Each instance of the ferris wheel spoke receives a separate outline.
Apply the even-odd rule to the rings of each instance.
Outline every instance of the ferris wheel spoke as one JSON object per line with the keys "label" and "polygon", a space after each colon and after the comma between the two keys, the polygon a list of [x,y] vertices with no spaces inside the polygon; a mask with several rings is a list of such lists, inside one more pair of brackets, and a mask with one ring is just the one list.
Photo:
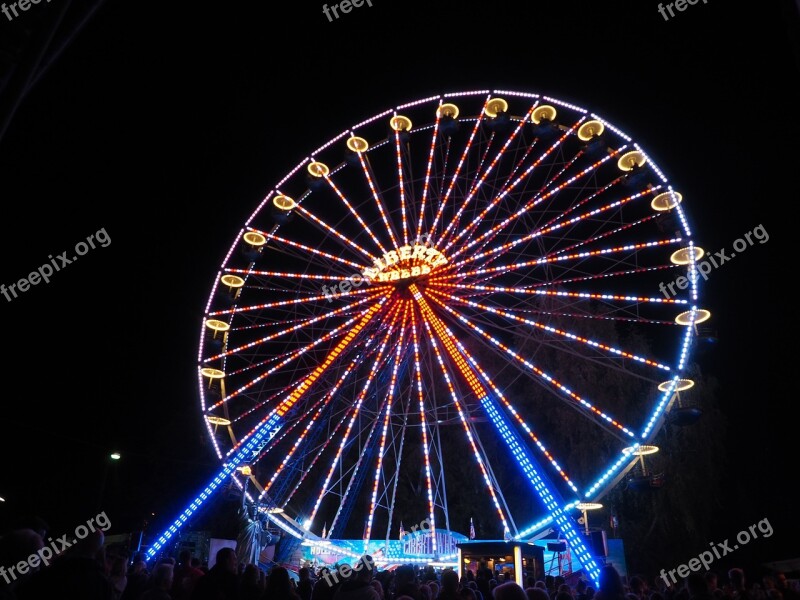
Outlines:
{"label": "ferris wheel spoke", "polygon": [[336,346],[330,352],[325,360],[289,394],[285,398],[278,406],[268,412],[265,417],[228,451],[229,456],[238,453],[249,441],[252,436],[260,431],[269,422],[274,421],[275,417],[281,418],[288,412],[305,393],[309,387],[338,357],[359,334],[381,309],[382,303],[377,303],[367,310],[360,320]]}
{"label": "ferris wheel spoke", "polygon": [[327,392],[308,410],[301,414],[299,418],[293,423],[292,427],[305,421],[304,417],[313,414],[301,434],[299,435],[294,444],[268,482],[261,494],[262,496],[268,493],[275,481],[289,462],[315,424],[317,420],[335,397],[338,391],[342,385],[347,379],[360,360],[360,357],[356,356],[350,363],[333,387]]}
{"label": "ferris wheel spoke", "polygon": [[400,313],[398,305],[394,305],[390,310],[391,320],[374,360],[367,379],[354,404],[354,408],[346,430],[343,435],[336,454],[333,460],[310,515],[309,521],[313,522],[324,497],[328,491],[328,487],[336,467],[338,465],[352,431],[355,420],[359,413],[370,387],[378,372],[378,367],[382,361],[386,348],[396,326]]}
{"label": "ferris wheel spoke", "polygon": [[[596,216],[611,209],[617,208],[631,201],[646,195],[649,191],[641,192],[615,202],[610,203],[598,209],[584,213],[565,222],[558,223],[558,221],[603,192],[608,190],[612,186],[607,186],[601,190],[589,196],[550,220],[544,225],[523,236],[517,238],[511,242],[499,245],[488,251],[480,251],[454,264],[457,267],[489,257],[495,258],[500,254],[506,253],[518,246],[538,238],[555,232],[565,227]],[[584,240],[562,251],[566,251],[609,236],[654,219],[658,215],[651,215],[636,222],[620,227],[588,240]],[[483,241],[482,248],[489,244],[496,234]]]}
{"label": "ferris wheel spoke", "polygon": [[315,257],[322,258],[331,261],[337,262],[355,269],[361,269],[363,265],[343,258],[339,256],[332,254],[293,240],[280,236],[273,232],[269,233],[249,227],[249,231],[263,235],[268,240],[273,240],[283,245],[291,247],[300,250],[304,253],[303,256],[308,261],[308,252]]}
{"label": "ferris wheel spoke", "polygon": [[359,252],[370,261],[373,261],[376,257],[359,245],[312,213],[299,203],[295,209],[301,214],[317,225],[322,228],[322,230],[334,236],[347,246]]}
{"label": "ferris wheel spoke", "polygon": [[541,156],[535,161],[520,175],[510,184],[500,191],[484,209],[464,228],[455,236],[452,238],[445,248],[446,251],[463,236],[471,233],[474,228],[505,198],[521,183],[527,179],[534,172],[537,167],[541,166],[544,162],[572,133],[572,129],[570,129],[545,150]]}
{"label": "ferris wheel spoke", "polygon": [[[567,187],[596,171],[599,167],[616,156],[624,150],[625,145],[619,149],[611,152],[570,178],[554,187],[550,187],[563,171],[559,172],[556,177],[547,182],[525,205],[480,235],[465,244],[451,256],[451,260],[465,252],[477,244],[488,238],[496,236],[510,225],[525,215],[530,214],[531,209],[551,198]],[[507,191],[500,194],[473,222],[475,227],[482,222],[488,214],[502,199],[508,192]],[[580,121],[560,138],[559,143],[567,138],[579,125]],[[468,230],[464,229],[460,235],[465,234]]]}
{"label": "ferris wheel spoke", "polygon": [[[446,385],[448,389],[454,406],[458,413],[468,442],[472,450],[503,527],[505,533],[510,533],[509,522],[498,498],[500,494],[499,486],[495,483],[489,473],[488,466],[477,446],[476,441],[469,426],[466,414],[444,362],[442,354],[439,350],[437,341],[438,337],[434,333],[430,322],[432,314],[426,315],[423,310],[422,321],[426,330],[429,343],[435,355]],[[479,399],[483,396],[479,394],[482,388],[470,371],[461,372],[471,387],[476,386],[472,391],[477,394]],[[422,309],[420,302],[422,297],[417,287],[413,283],[410,289],[418,305]],[[455,360],[455,356],[451,355],[451,359]]]}
{"label": "ferris wheel spoke", "polygon": [[616,254],[673,245],[682,242],[682,238],[670,238],[672,239],[659,240],[613,247],[564,255],[555,254],[548,254],[542,257],[531,260],[525,260],[509,264],[483,268],[477,268],[473,270],[442,274],[431,278],[433,282],[445,281],[450,279],[496,273],[507,273],[518,270],[548,264],[560,264],[569,261],[575,261],[597,256],[612,257]]}
{"label": "ferris wheel spoke", "polygon": [[[269,376],[282,367],[286,365],[313,348],[335,337],[344,332],[357,321],[359,316],[363,319],[367,317],[371,318],[375,313],[382,303],[372,306],[361,314],[348,320],[328,333],[292,352],[276,366],[261,374],[219,401],[216,406],[224,402],[229,401]],[[345,347],[350,344],[357,335],[354,331],[360,332],[363,327],[360,322],[348,332],[343,341],[346,340]],[[316,369],[310,376],[311,381],[304,381],[303,390],[318,377]],[[332,361],[331,354],[323,363],[323,370],[327,368]],[[337,358],[341,350],[336,353]]]}
{"label": "ferris wheel spoke", "polygon": [[[670,367],[659,362],[630,353],[609,345],[594,341],[571,332],[518,316],[509,311],[463,299],[453,295],[431,289],[430,293],[438,296],[447,298],[474,308],[489,312],[517,322],[526,324],[548,333],[581,343],[585,345],[619,357],[626,358],[654,368],[669,371]],[[502,289],[498,291],[510,291]]]}
{"label": "ferris wheel spoke", "polygon": [[[394,248],[400,245],[397,240],[394,230],[387,217],[387,212],[384,203],[377,190],[374,183],[374,175],[368,161],[363,152],[358,152],[357,155],[359,160],[365,177],[385,227],[386,231]],[[385,253],[385,249],[381,246],[382,252]]]}
{"label": "ferris wheel spoke", "polygon": [[427,489],[429,518],[433,543],[433,552],[436,553],[435,541],[436,527],[434,504],[434,497],[431,464],[429,451],[428,432],[429,427],[427,423],[423,389],[418,330],[415,311],[412,306],[411,317],[411,324],[414,364],[414,372],[422,438],[422,444],[425,466],[425,472]]}
{"label": "ferris wheel spoke", "polygon": [[286,497],[281,502],[282,508],[286,508],[302,485],[307,476],[314,471],[315,464],[324,453],[330,443],[335,439],[340,428],[346,423],[348,418],[352,413],[355,407],[350,404],[345,410],[341,419],[337,420],[334,428],[324,440],[321,446],[311,453],[312,459],[310,463],[302,473],[296,484]]}
{"label": "ferris wheel spoke", "polygon": [[552,466],[574,492],[579,493],[577,488],[568,475],[517,410],[513,406],[505,397],[475,359],[447,326],[443,324],[443,328],[452,341],[457,346],[459,350],[481,377],[489,388],[494,392],[495,396],[499,399],[509,412],[531,439]]}
{"label": "ferris wheel spoke", "polygon": [[[401,219],[404,245],[409,244],[408,223],[408,218],[406,204],[406,185],[404,177],[403,153],[401,148],[400,131],[394,131],[398,178],[398,185],[400,197],[400,201]],[[394,115],[397,116],[396,110]]]}
{"label": "ferris wheel spoke", "polygon": [[[376,461],[376,465],[368,515],[365,537],[366,541],[370,539],[376,507],[376,503],[380,481],[382,473],[383,461],[386,446],[387,434],[392,412],[392,407],[398,384],[398,372],[402,357],[403,343],[398,343],[393,365],[391,379],[385,407],[380,444]],[[402,321],[405,325],[408,311],[408,303],[405,301],[404,314]],[[378,420],[376,417],[376,425]]]}
{"label": "ferris wheel spoke", "polygon": [[[480,115],[475,119],[475,123],[452,177],[447,191],[442,198],[428,234],[430,240],[435,234],[436,227],[440,218],[458,180],[465,162],[473,145],[476,135],[479,131],[482,123],[485,112],[481,111]],[[433,245],[437,246],[444,240],[444,235]],[[443,184],[447,178],[443,175]],[[448,144],[448,154],[449,152],[449,142]]]}
{"label": "ferris wheel spoke", "polygon": [[493,345],[501,350],[515,361],[536,375],[538,379],[545,381],[549,386],[545,389],[558,390],[557,398],[567,401],[569,405],[580,407],[584,413],[588,413],[593,417],[598,417],[630,437],[635,437],[633,431],[607,414],[551,376],[528,360],[522,357],[508,346],[481,328],[473,324],[462,314],[451,307],[444,304],[433,296],[428,296],[435,303],[449,313],[465,326],[487,340]]}
{"label": "ferris wheel spoke", "polygon": [[536,296],[559,297],[574,299],[578,301],[591,300],[600,300],[607,303],[665,304],[684,305],[688,304],[687,300],[679,299],[669,299],[661,297],[647,297],[631,295],[613,294],[603,294],[587,292],[576,292],[558,291],[517,287],[465,284],[453,284],[452,288],[474,291],[493,293],[518,294]]}
{"label": "ferris wheel spoke", "polygon": [[[245,361],[249,356],[244,354],[244,350],[250,350],[255,347],[262,345],[290,332],[301,330],[322,320],[335,317],[347,319],[360,316],[364,312],[356,310],[358,306],[362,305],[367,302],[376,300],[383,296],[379,291],[368,297],[344,306],[339,309],[335,309],[316,318],[302,320],[290,327],[236,348],[216,355],[201,362],[209,365],[210,361],[234,357]],[[227,375],[239,375],[251,370],[262,368],[280,361],[282,357],[278,355],[262,361],[251,363],[237,369],[230,369]],[[289,324],[284,319],[276,325]],[[269,323],[271,327],[277,323]],[[302,352],[306,350],[301,347]]]}
{"label": "ferris wheel spoke", "polygon": [[421,240],[422,230],[424,226],[426,204],[430,187],[430,181],[436,146],[438,140],[441,120],[441,115],[438,110],[432,132],[427,164],[423,187],[422,195],[420,201],[419,213],[416,225],[416,240]]}
{"label": "ferris wheel spoke", "polygon": [[382,253],[386,253],[386,250],[379,240],[352,205],[345,195],[333,181],[330,175],[326,172],[322,176],[330,188],[339,198],[363,229],[369,236]]}
{"label": "ferris wheel spoke", "polygon": [[[538,99],[528,110],[524,117],[519,122],[486,169],[478,178],[482,166],[491,147],[491,143],[495,136],[493,132],[480,166],[476,172],[476,180],[469,192],[465,197],[455,216],[446,229],[442,237],[449,235],[452,229],[457,226],[465,209],[498,164],[503,156],[515,139],[522,131],[538,103]],[[475,221],[472,221],[468,226],[450,240],[445,246],[444,250],[445,252],[466,232],[474,226]]]}

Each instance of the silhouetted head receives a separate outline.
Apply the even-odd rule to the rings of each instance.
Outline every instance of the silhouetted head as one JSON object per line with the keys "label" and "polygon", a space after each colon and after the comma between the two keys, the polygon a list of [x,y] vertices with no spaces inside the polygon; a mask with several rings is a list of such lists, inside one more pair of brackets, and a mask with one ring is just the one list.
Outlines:
{"label": "silhouetted head", "polygon": [[503,583],[494,588],[493,592],[494,600],[529,600],[525,592],[519,585],[512,581]]}
{"label": "silhouetted head", "polygon": [[238,561],[236,553],[234,549],[229,547],[224,547],[219,550],[216,555],[216,564],[220,566],[220,569],[235,574],[237,573],[237,563]]}

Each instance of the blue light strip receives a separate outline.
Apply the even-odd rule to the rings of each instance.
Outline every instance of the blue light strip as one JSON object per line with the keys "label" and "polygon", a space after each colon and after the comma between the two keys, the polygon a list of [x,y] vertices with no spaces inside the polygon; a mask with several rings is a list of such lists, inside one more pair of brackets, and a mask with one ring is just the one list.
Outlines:
{"label": "blue light strip", "polygon": [[280,417],[274,412],[240,450],[226,462],[224,467],[198,495],[180,515],[157,539],[147,550],[145,560],[149,562],[158,552],[169,540],[188,520],[210,496],[236,469],[258,446],[264,438],[272,439],[279,429]]}
{"label": "blue light strip", "polygon": [[491,397],[487,396],[480,401],[498,431],[549,512],[553,520],[567,540],[574,555],[582,567],[597,587],[600,570],[596,561],[590,554],[572,521],[565,511],[566,507],[561,507],[542,477],[535,468],[529,454],[519,442],[518,437],[508,426]]}

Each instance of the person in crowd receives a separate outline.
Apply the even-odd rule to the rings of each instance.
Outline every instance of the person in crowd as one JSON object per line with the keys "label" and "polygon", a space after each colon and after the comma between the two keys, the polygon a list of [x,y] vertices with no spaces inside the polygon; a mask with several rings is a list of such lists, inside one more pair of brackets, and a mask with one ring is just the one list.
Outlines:
{"label": "person in crowd", "polygon": [[197,582],[205,573],[192,565],[192,554],[190,550],[185,549],[180,552],[177,564],[174,569],[173,576],[173,583],[171,593],[173,600],[190,600],[195,586]]}
{"label": "person in crowd", "polygon": [[310,569],[306,567],[301,567],[298,572],[299,581],[297,585],[297,592],[301,599],[302,600],[311,600],[311,596],[313,591],[313,583],[311,580],[311,573]]}
{"label": "person in crowd", "polygon": [[16,591],[19,600],[51,600],[55,598],[79,598],[83,600],[115,600],[113,585],[105,573],[104,533],[100,530],[96,530],[74,544],[64,554],[53,561],[51,565],[37,573]]}
{"label": "person in crowd", "polygon": [[493,592],[494,596],[494,600],[527,600],[527,595],[525,592],[517,583],[510,581],[497,585]]}
{"label": "person in crowd", "polygon": [[371,584],[374,572],[374,561],[372,557],[368,555],[364,555],[356,564],[348,580],[343,582],[332,599],[335,600],[380,600],[378,593]]}
{"label": "person in crowd", "polygon": [[170,593],[173,585],[174,571],[174,564],[167,562],[162,562],[155,567],[152,578],[150,588],[140,596],[139,600],[172,600]]}
{"label": "person in crowd", "polygon": [[34,567],[27,566],[25,573],[20,573],[18,567],[12,571],[20,562],[26,561],[31,554],[35,553],[44,547],[43,539],[37,531],[28,528],[15,530],[5,535],[0,538],[0,566],[2,570],[0,574],[0,600],[13,599],[15,595],[15,590],[26,583],[41,568],[40,564]]}
{"label": "person in crowd", "polygon": [[238,600],[238,592],[239,584],[237,574],[237,568],[238,562],[235,550],[228,547],[220,549],[216,555],[216,562],[206,575],[198,579],[190,600]]}
{"label": "person in crowd", "polygon": [[295,591],[287,569],[280,566],[274,566],[271,570],[267,578],[264,594],[262,595],[263,600],[299,600],[299,597]]}
{"label": "person in crowd", "polygon": [[240,600],[260,600],[264,592],[264,586],[261,579],[261,571],[255,564],[249,564],[245,566],[240,579],[240,587],[239,594]]}
{"label": "person in crowd", "polygon": [[620,576],[616,569],[610,565],[606,565],[601,568],[599,578],[599,588],[595,596],[598,600],[625,600],[625,590]]}

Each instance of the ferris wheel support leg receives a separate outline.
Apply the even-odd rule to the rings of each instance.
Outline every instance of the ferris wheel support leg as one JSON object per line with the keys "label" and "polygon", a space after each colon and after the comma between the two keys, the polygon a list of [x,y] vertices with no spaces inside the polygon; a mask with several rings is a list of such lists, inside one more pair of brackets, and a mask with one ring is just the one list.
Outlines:
{"label": "ferris wheel support leg", "polygon": [[563,508],[566,504],[554,486],[545,480],[543,475],[534,467],[535,461],[532,457],[516,432],[509,427],[503,418],[498,405],[490,394],[481,399],[481,403],[504,442],[517,461],[560,530],[565,537],[571,549],[575,554],[579,563],[596,585],[598,584],[599,568],[596,560],[590,553],[578,530],[572,520]]}
{"label": "ferris wheel support leg", "polygon": [[266,421],[232,458],[227,461],[225,465],[169,527],[151,544],[146,553],[146,561],[152,559],[177,532],[223,482],[233,473],[240,464],[253,455],[262,442],[271,440],[281,427],[281,417],[274,411]]}

